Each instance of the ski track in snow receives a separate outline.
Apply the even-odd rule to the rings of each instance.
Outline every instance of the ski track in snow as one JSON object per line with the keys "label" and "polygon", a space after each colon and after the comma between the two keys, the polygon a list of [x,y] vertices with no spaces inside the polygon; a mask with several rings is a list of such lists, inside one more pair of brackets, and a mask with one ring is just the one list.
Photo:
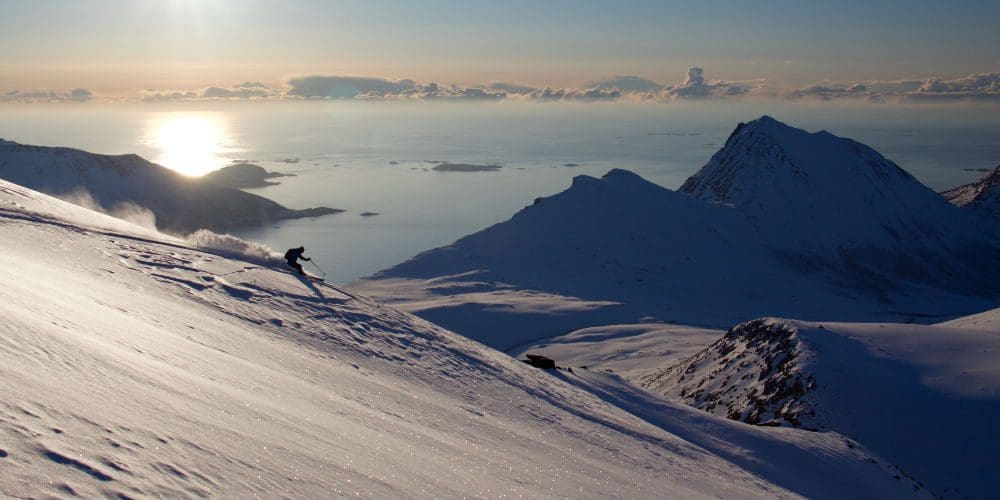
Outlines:
{"label": "ski track in snow", "polygon": [[[0,494],[15,496],[322,497],[360,494],[379,497],[475,496],[658,497],[784,497],[815,493],[794,477],[820,477],[813,488],[831,498],[861,493],[895,497],[925,493],[865,460],[866,453],[845,445],[825,445],[817,452],[811,433],[795,431],[792,457],[772,457],[767,449],[722,452],[668,431],[651,417],[640,418],[564,381],[396,309],[286,272],[185,247],[182,242],[0,182],[0,424]],[[721,425],[734,435],[769,433],[706,414],[704,432]],[[769,465],[771,472],[745,466],[747,460]],[[813,461],[797,459],[818,454],[824,475]]]}

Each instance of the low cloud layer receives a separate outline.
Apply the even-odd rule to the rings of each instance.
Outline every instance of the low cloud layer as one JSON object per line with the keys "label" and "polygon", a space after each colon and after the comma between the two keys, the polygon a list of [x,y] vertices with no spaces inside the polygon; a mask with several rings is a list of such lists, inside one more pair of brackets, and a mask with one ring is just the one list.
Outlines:
{"label": "low cloud layer", "polygon": [[754,88],[744,83],[723,81],[707,81],[704,77],[704,70],[699,67],[690,67],[684,81],[680,84],[663,89],[660,95],[676,99],[695,98],[722,98],[747,94],[751,93]]}
{"label": "low cloud layer", "polygon": [[806,99],[832,100],[839,99],[860,99],[879,102],[897,101],[904,102],[954,102],[991,100],[1000,101],[1000,72],[985,72],[958,78],[946,78],[934,77],[922,80],[875,81],[821,84],[783,91],[780,96],[793,100]]}
{"label": "low cloud layer", "polygon": [[867,85],[860,83],[853,83],[848,85],[813,85],[784,92],[783,96],[791,100],[810,99],[829,100],[843,98],[858,98],[877,99],[878,93],[869,90]]}
{"label": "low cloud layer", "polygon": [[185,100],[224,100],[282,98],[282,92],[269,88],[262,83],[249,81],[229,87],[218,87],[214,86],[196,90],[184,90],[165,91],[147,90],[142,93],[141,100],[148,102],[155,102]]}
{"label": "low cloud layer", "polygon": [[[683,79],[672,84],[663,84],[635,75],[620,75],[592,81],[580,87],[536,87],[519,83],[499,82],[468,86],[433,82],[419,83],[410,79],[391,79],[368,77],[316,75],[290,78],[284,88],[272,88],[260,82],[249,81],[230,86],[214,86],[190,90],[144,90],[138,98],[148,102],[191,100],[257,100],[264,99],[329,100],[534,101],[541,102],[564,101],[604,102],[622,100],[643,101],[716,100],[723,99],[792,100],[894,102],[943,102],[1000,101],[1000,72],[983,72],[959,78],[937,77],[888,81],[823,82],[796,88],[778,88],[764,79],[735,81],[707,79],[704,68],[695,66],[688,69]],[[35,90],[14,90],[0,95],[0,103],[85,102],[95,100],[93,93],[83,87],[67,91]]]}
{"label": "low cloud layer", "polygon": [[288,83],[291,88],[286,92],[289,97],[310,98],[349,99],[366,95],[379,95],[384,96],[395,95],[412,90],[418,85],[412,80],[405,79],[396,81],[378,78],[339,76],[306,76],[289,79]]}
{"label": "low cloud layer", "polygon": [[616,76],[609,78],[588,83],[587,86],[591,88],[598,88],[607,90],[616,89],[623,93],[644,93],[649,92],[653,93],[662,91],[665,86],[651,80],[636,76]]}
{"label": "low cloud layer", "polygon": [[63,92],[47,90],[14,90],[0,95],[0,102],[9,103],[62,102],[87,102],[92,100],[93,94],[91,91],[81,88],[76,88],[67,92]]}
{"label": "low cloud layer", "polygon": [[1000,72],[976,73],[964,78],[950,79],[933,78],[929,79],[908,97],[917,100],[953,100],[957,99],[964,100],[988,100],[1000,99]]}

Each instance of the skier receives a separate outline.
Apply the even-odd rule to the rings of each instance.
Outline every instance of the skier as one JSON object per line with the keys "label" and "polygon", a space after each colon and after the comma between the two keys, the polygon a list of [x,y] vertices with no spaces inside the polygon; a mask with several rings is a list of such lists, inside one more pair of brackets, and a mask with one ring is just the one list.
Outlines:
{"label": "skier", "polygon": [[287,250],[284,256],[289,266],[297,270],[300,274],[304,275],[306,274],[303,269],[301,264],[296,261],[300,258],[307,261],[311,261],[311,259],[303,256],[304,247],[300,247]]}

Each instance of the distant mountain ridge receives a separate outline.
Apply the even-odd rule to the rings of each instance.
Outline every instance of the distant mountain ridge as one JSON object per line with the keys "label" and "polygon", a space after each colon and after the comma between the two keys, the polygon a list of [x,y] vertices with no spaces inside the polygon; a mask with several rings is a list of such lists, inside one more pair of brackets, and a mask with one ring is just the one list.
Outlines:
{"label": "distant mountain ridge", "polygon": [[949,201],[956,206],[970,209],[987,216],[1000,220],[1000,164],[977,181],[940,193]]}
{"label": "distant mountain ridge", "polygon": [[111,211],[123,205],[130,204],[147,209],[155,215],[157,229],[184,234],[204,227],[215,230],[286,219],[317,216],[336,213],[342,210],[323,207],[295,210],[253,194],[187,177],[133,154],[119,155],[101,155],[70,148],[25,145],[0,139],[0,178],[54,196],[72,199],[81,195],[87,196],[103,209]]}
{"label": "distant mountain ridge", "polygon": [[767,117],[739,126],[719,152],[677,192],[655,185],[630,172],[616,168],[603,177],[577,176],[568,190],[537,201],[505,221],[357,282],[361,290],[491,345],[503,348],[534,338],[594,325],[648,319],[720,326],[769,315],[810,319],[932,321],[995,307],[1000,294],[1000,230],[955,207],[868,146],[824,132],[808,133]]}

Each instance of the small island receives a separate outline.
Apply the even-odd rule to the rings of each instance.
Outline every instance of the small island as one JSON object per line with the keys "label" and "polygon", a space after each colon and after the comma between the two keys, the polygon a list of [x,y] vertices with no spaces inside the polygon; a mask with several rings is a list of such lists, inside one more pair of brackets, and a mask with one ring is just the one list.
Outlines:
{"label": "small island", "polygon": [[294,174],[285,174],[277,172],[268,172],[262,167],[254,164],[246,163],[231,165],[205,175],[201,178],[205,182],[228,187],[239,188],[255,188],[271,186],[279,184],[268,180],[273,178],[294,176]]}
{"label": "small island", "polygon": [[503,166],[496,164],[479,165],[477,164],[453,163],[441,163],[431,169],[440,172],[487,172],[500,170]]}
{"label": "small island", "polygon": [[360,216],[365,217],[371,217],[380,215],[379,213],[373,212],[364,212],[360,214]]}

